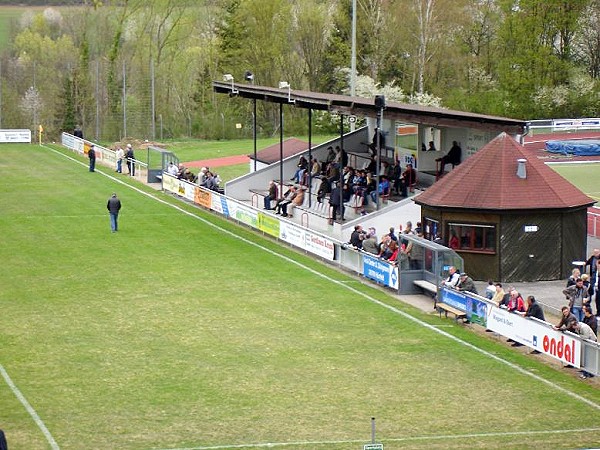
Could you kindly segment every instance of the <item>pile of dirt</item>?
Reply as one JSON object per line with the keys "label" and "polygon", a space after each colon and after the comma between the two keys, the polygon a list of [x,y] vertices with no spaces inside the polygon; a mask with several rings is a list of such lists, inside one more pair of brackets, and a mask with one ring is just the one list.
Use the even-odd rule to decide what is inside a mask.
{"label": "pile of dirt", "polygon": [[112,148],[117,148],[120,146],[124,149],[126,148],[127,144],[131,144],[134,150],[146,150],[150,146],[166,149],[167,145],[163,143],[159,142],[139,139],[129,138],[124,138],[123,140],[112,143]]}

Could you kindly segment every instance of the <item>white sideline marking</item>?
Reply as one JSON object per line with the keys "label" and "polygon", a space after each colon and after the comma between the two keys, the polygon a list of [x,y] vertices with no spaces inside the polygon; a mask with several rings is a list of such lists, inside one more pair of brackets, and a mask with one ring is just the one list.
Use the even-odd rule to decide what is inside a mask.
{"label": "white sideline marking", "polygon": [[[538,430],[507,432],[475,433],[470,434],[450,435],[416,436],[412,437],[381,439],[380,442],[400,442],[417,441],[476,438],[519,436],[533,435],[554,434],[576,433],[600,431],[600,428],[589,428],[585,429],[555,430]],[[214,450],[244,448],[259,448],[266,447],[266,448],[303,445],[324,445],[351,444],[355,443],[362,444],[366,443],[364,439],[355,439],[353,440],[325,441],[301,441],[291,442],[269,443],[241,444],[180,448],[160,449],[163,450]]]}
{"label": "white sideline marking", "polygon": [[36,424],[40,429],[45,436],[48,442],[53,450],[59,450],[59,447],[55,440],[37,413],[14,383],[2,365],[0,363],[0,371],[6,383],[33,419]]}
{"label": "white sideline marking", "polygon": [[[68,219],[88,217],[106,217],[106,214],[91,214],[69,215],[45,215],[18,215],[19,218],[32,219],[39,219],[43,220],[52,219],[61,219],[66,218]],[[136,213],[136,217],[148,216],[151,217],[165,216],[169,216],[171,214],[161,213],[155,213],[151,214],[145,213]],[[5,214],[4,217],[11,216]]]}
{"label": "white sideline marking", "polygon": [[[471,344],[390,305],[376,299],[344,283],[327,276],[288,257],[242,237],[174,204],[168,202],[108,174],[98,170],[96,172],[118,183],[198,220],[220,231],[272,255],[276,256],[313,274],[345,288],[369,301],[404,317],[432,331],[448,338],[488,357],[549,386],[562,393],[567,395],[596,409],[600,410],[600,405],[582,396],[570,391],[519,366]],[[46,437],[54,450],[59,448],[42,421],[17,388],[0,365],[5,380],[33,418]],[[283,443],[279,444],[255,444],[219,447],[196,447],[188,449],[176,449],[179,450],[202,450],[232,448],[265,447],[280,445],[300,445],[304,443],[290,444]],[[62,153],[44,145],[40,146],[85,167],[88,165],[68,155]],[[433,436],[426,439],[434,439]],[[445,438],[452,438],[452,435]]]}

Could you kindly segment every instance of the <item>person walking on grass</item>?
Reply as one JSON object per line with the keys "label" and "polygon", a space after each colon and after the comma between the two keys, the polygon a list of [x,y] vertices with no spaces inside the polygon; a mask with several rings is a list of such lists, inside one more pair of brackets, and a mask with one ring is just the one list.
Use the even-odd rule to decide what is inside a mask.
{"label": "person walking on grass", "polygon": [[107,202],[107,208],[109,212],[110,217],[111,231],[113,233],[118,231],[118,215],[121,208],[121,203],[116,194],[114,192]]}

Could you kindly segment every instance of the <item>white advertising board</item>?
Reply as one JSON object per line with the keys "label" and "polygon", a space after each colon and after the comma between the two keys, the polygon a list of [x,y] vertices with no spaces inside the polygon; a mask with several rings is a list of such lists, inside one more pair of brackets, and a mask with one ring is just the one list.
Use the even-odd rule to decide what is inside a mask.
{"label": "white advertising board", "polygon": [[0,143],[31,143],[31,130],[25,129],[14,129],[12,130],[4,129],[0,131]]}
{"label": "white advertising board", "polygon": [[581,343],[577,340],[565,333],[553,329],[549,325],[525,318],[519,315],[497,307],[492,307],[487,322],[487,327],[491,330],[515,341],[530,347],[565,363],[580,368],[581,366]]}
{"label": "white advertising board", "polygon": [[280,224],[280,239],[302,249],[326,259],[330,260],[334,260],[334,246],[333,241],[327,239],[322,236],[315,234],[308,230],[303,229],[287,222],[281,221]]}

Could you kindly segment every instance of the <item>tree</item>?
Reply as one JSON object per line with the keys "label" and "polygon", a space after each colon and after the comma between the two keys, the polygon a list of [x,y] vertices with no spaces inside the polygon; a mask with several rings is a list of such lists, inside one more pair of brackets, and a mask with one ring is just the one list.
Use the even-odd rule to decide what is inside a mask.
{"label": "tree", "polygon": [[317,91],[323,84],[324,57],[330,39],[332,27],[333,15],[334,10],[332,6],[326,3],[320,3],[315,0],[304,0],[295,4],[293,8],[294,37],[298,44],[299,53],[303,60],[305,65],[304,76],[308,81],[308,86],[311,91]]}

